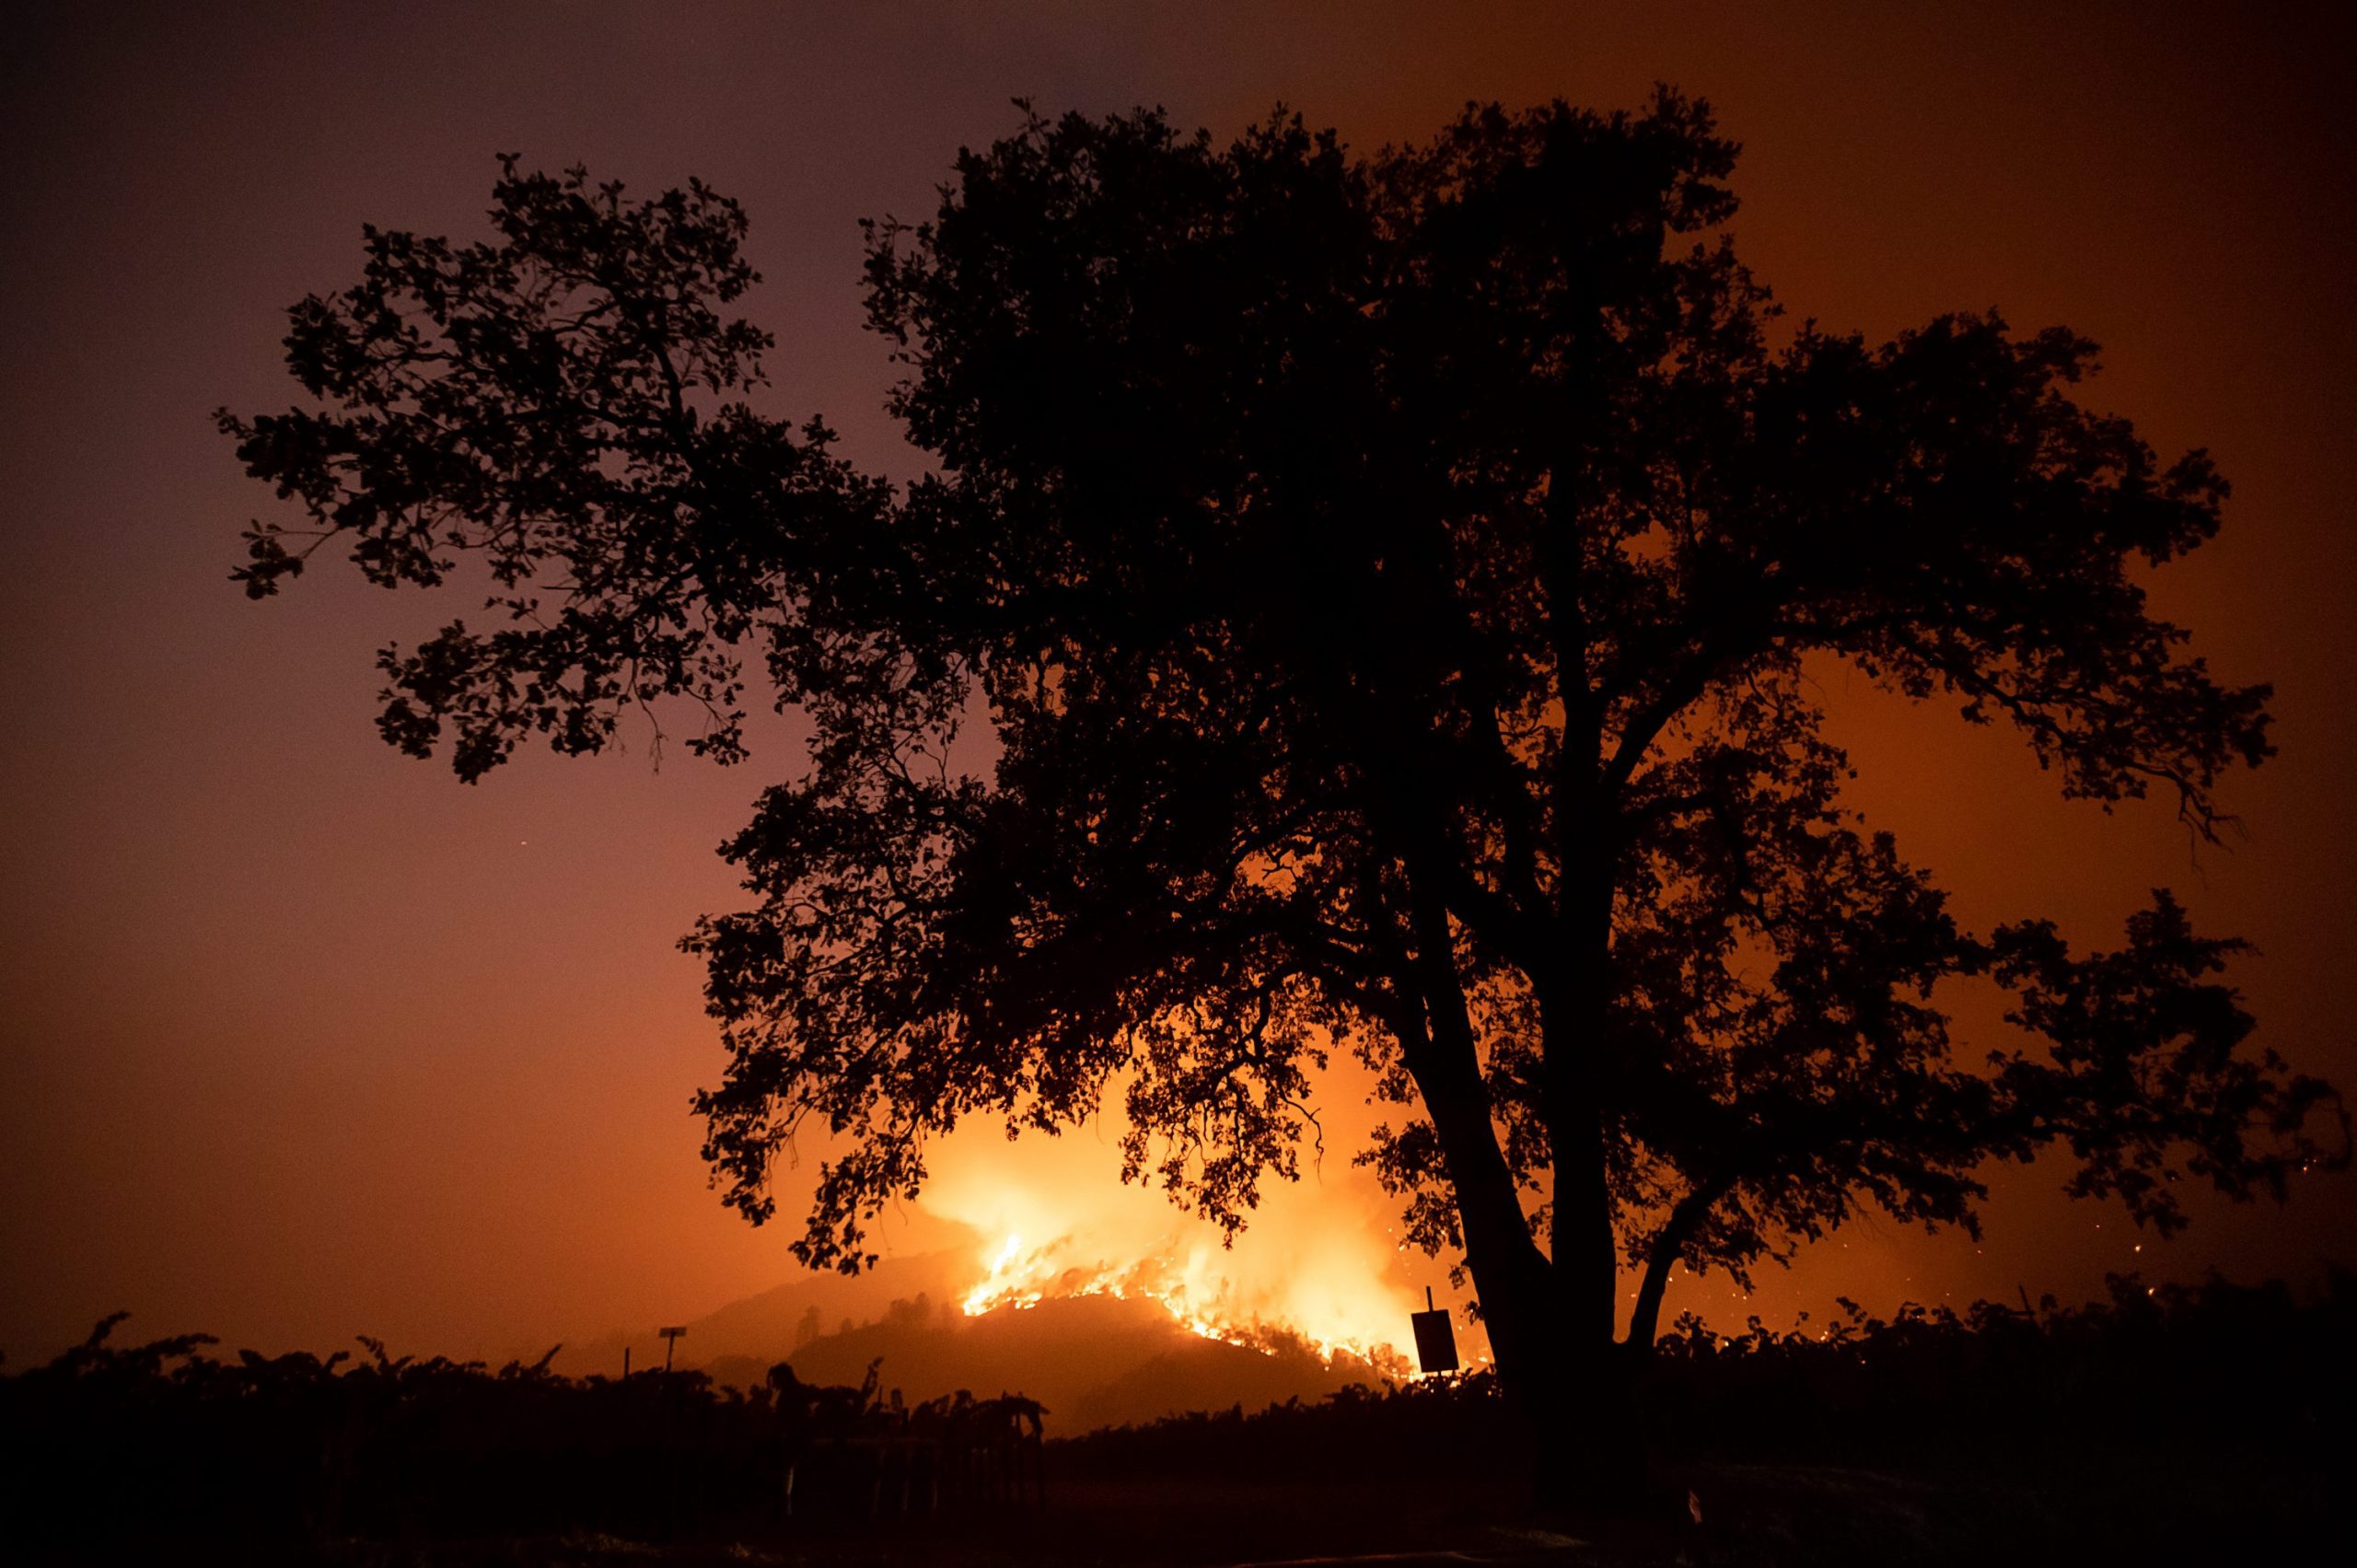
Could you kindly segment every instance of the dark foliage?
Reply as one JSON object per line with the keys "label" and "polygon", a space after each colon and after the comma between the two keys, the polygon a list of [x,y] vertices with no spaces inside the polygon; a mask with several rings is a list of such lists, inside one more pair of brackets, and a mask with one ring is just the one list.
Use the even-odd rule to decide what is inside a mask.
{"label": "dark foliage", "polygon": [[[873,1436],[947,1429],[865,1388],[718,1390],[698,1373],[573,1379],[516,1363],[503,1368],[384,1355],[209,1358],[202,1334],[118,1349],[108,1319],[86,1343],[47,1365],[0,1378],[0,1501],[15,1547],[61,1548],[114,1541],[295,1543],[334,1537],[421,1539],[601,1531],[634,1539],[868,1530],[877,1471],[857,1452],[812,1440],[831,1423]],[[2110,1474],[2192,1473],[2328,1475],[2357,1455],[2357,1280],[2337,1272],[2324,1298],[2301,1307],[2282,1286],[2148,1286],[2119,1277],[2107,1303],[2029,1312],[1982,1302],[1961,1313],[1909,1307],[1887,1322],[1852,1309],[1831,1325],[1722,1337],[1686,1318],[1665,1341],[1648,1378],[1642,1425],[1669,1475],[1760,1465],[2023,1477],[2078,1493]],[[1048,1443],[1049,1499],[1076,1487],[1225,1483],[1308,1487],[1341,1483],[1477,1490],[1519,1464],[1523,1436],[1489,1373],[1344,1391],[1326,1400],[1180,1416]],[[803,1466],[791,1521],[781,1506],[784,1466],[795,1454]]]}
{"label": "dark foliage", "polygon": [[[2357,1450],[2357,1277],[2336,1270],[2325,1297],[2303,1307],[2282,1284],[2147,1285],[2134,1276],[2114,1276],[2108,1301],[2065,1308],[2048,1297],[2035,1312],[1982,1301],[1961,1312],[1909,1305],[1887,1321],[1850,1305],[1833,1324],[1719,1336],[1688,1314],[1664,1340],[1645,1380],[1642,1419],[1645,1438],[1674,1470],[1706,1462],[1968,1470],[2171,1467],[2256,1460],[2303,1472],[2328,1472]],[[1514,1469],[1523,1439],[1488,1372],[1341,1392],[1327,1400],[1181,1416],[1064,1439],[1052,1446],[1058,1475],[1080,1479],[1163,1474],[1306,1481],[1364,1476],[1469,1481]]]}
{"label": "dark foliage", "polygon": [[190,1335],[124,1348],[110,1342],[122,1313],[101,1321],[86,1342],[43,1366],[0,1378],[0,1508],[9,1546],[41,1548],[97,1541],[299,1543],[334,1538],[454,1538],[602,1531],[644,1539],[684,1533],[865,1528],[874,1516],[971,1512],[1016,1505],[1030,1498],[1031,1471],[1015,1461],[1037,1451],[1039,1411],[1021,1399],[956,1397],[909,1409],[871,1373],[864,1388],[806,1387],[782,1368],[752,1391],[717,1387],[695,1371],[572,1379],[537,1365],[397,1359],[372,1339],[366,1353],[212,1356],[212,1336]]}
{"label": "dark foliage", "polygon": [[391,1358],[371,1342],[366,1358],[195,1354],[211,1338],[196,1335],[125,1349],[110,1343],[110,1318],[83,1345],[47,1365],[0,1380],[0,1434],[5,1434],[6,1513],[18,1541],[73,1540],[87,1536],[175,1540],[223,1538],[286,1541],[321,1535],[453,1535],[595,1527],[644,1535],[662,1532],[689,1518],[758,1515],[776,1492],[776,1424],[765,1401],[712,1390],[697,1374],[646,1374],[623,1381],[564,1379],[540,1366]]}

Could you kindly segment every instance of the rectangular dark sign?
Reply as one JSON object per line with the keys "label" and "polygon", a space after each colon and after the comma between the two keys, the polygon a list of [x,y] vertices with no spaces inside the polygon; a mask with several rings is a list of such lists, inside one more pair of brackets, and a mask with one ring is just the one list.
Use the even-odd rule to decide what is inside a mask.
{"label": "rectangular dark sign", "polygon": [[1459,1365],[1449,1310],[1433,1309],[1411,1314],[1421,1370],[1427,1373],[1455,1371]]}

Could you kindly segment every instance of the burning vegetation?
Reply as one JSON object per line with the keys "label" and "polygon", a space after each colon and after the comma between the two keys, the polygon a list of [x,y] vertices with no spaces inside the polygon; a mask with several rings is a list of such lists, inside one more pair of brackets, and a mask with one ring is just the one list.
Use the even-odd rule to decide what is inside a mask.
{"label": "burning vegetation", "polygon": [[1346,1357],[1388,1376],[1411,1376],[1411,1365],[1395,1342],[1372,1334],[1326,1333],[1287,1322],[1270,1322],[1237,1307],[1236,1287],[1201,1247],[1181,1255],[1161,1253],[1129,1263],[1068,1262],[1068,1243],[1028,1249],[1021,1236],[1010,1234],[992,1260],[988,1273],[959,1303],[966,1317],[980,1317],[1000,1309],[1025,1310],[1049,1300],[1107,1296],[1117,1300],[1148,1302],[1165,1310],[1175,1323],[1198,1338],[1274,1355],[1278,1341],[1297,1341],[1329,1362]]}

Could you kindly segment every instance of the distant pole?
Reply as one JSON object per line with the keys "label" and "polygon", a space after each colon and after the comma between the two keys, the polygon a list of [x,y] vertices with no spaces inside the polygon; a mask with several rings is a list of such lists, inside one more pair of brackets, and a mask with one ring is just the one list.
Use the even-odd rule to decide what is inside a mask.
{"label": "distant pole", "polygon": [[666,1351],[665,1370],[667,1374],[672,1369],[672,1353],[678,1339],[684,1336],[688,1330],[684,1327],[665,1327],[658,1330],[658,1333],[666,1341]]}
{"label": "distant pole", "polygon": [[625,1379],[630,1376],[631,1349],[626,1343],[623,1350],[623,1359],[622,1375]]}

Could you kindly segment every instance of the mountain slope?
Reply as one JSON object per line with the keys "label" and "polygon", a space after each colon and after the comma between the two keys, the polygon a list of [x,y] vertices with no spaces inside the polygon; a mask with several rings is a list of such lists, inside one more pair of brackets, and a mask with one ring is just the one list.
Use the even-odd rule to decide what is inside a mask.
{"label": "mountain slope", "polygon": [[1097,1295],[1051,1299],[1025,1308],[1007,1307],[968,1318],[951,1302],[896,1301],[881,1320],[811,1341],[786,1358],[806,1383],[858,1384],[871,1360],[881,1358],[880,1381],[911,1404],[965,1388],[981,1397],[1019,1391],[1045,1404],[1051,1431],[1068,1433],[1149,1420],[1167,1413],[1241,1404],[1251,1410],[1295,1397],[1312,1400],[1353,1382],[1379,1382],[1380,1375],[1365,1364],[1340,1358],[1330,1365],[1297,1342],[1279,1338],[1264,1350],[1203,1339],[1186,1330],[1156,1304]]}

